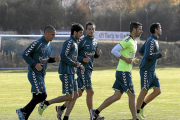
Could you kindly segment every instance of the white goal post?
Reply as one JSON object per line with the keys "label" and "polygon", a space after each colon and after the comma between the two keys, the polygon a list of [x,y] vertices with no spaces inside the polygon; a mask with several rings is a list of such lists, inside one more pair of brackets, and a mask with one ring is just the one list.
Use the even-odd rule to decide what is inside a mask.
{"label": "white goal post", "polygon": [[[13,37],[11,38],[15,37],[13,38],[18,37],[22,38],[25,37],[39,37],[39,38],[43,36],[44,35],[7,35],[3,34],[5,35],[0,35],[0,51],[1,49],[1,42],[3,37]],[[69,37],[71,35],[55,35],[55,37]]]}

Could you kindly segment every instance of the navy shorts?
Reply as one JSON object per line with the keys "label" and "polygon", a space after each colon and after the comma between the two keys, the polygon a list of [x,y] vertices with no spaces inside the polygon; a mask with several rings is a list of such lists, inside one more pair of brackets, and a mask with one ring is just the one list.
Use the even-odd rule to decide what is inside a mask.
{"label": "navy shorts", "polygon": [[134,87],[131,76],[131,72],[116,71],[116,79],[112,88],[115,90],[117,90],[121,92],[123,94],[125,92],[129,92],[134,93]]}
{"label": "navy shorts", "polygon": [[142,71],[140,70],[141,84],[141,89],[144,89],[148,90],[153,87],[160,87],[159,79],[158,78],[155,72],[153,71]]}
{"label": "navy shorts", "polygon": [[59,76],[59,77],[62,83],[62,93],[65,94],[70,94],[70,95],[74,94],[74,91],[77,91],[77,80],[74,74],[68,75],[70,74],[62,74],[60,75]]}
{"label": "navy shorts", "polygon": [[37,74],[33,71],[28,71],[28,79],[32,87],[31,88],[31,92],[34,93],[38,94],[41,93],[45,93],[46,91],[44,80],[44,76],[43,76],[39,74]]}
{"label": "navy shorts", "polygon": [[78,79],[77,77],[78,85],[78,89],[81,89],[83,92],[84,89],[89,90],[93,89],[92,86],[91,80],[92,70],[88,69],[85,69],[85,72],[83,73],[82,74],[80,69],[77,69],[77,73]]}

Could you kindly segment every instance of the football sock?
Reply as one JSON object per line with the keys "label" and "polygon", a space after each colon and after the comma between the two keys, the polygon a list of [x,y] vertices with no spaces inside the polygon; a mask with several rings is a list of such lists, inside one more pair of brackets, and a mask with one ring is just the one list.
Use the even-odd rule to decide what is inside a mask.
{"label": "football sock", "polygon": [[64,116],[63,120],[68,120],[69,117],[68,116]]}
{"label": "football sock", "polygon": [[101,112],[97,109],[96,108],[95,112],[97,115]]}
{"label": "football sock", "polygon": [[140,111],[141,110],[137,109],[137,113],[140,113]]}
{"label": "football sock", "polygon": [[60,109],[62,110],[66,109],[66,106],[63,104]]}
{"label": "football sock", "polygon": [[41,102],[46,99],[47,95],[46,93],[38,94],[37,96],[34,92],[33,95],[33,97],[29,103],[23,108],[22,107],[22,112],[23,112],[27,113],[26,118],[27,120],[29,116],[32,112],[37,104]]}
{"label": "football sock", "polygon": [[45,101],[44,104],[46,104],[48,107],[50,105],[48,101]]}
{"label": "football sock", "polygon": [[143,103],[141,107],[142,110],[145,106],[146,104],[143,100]]}

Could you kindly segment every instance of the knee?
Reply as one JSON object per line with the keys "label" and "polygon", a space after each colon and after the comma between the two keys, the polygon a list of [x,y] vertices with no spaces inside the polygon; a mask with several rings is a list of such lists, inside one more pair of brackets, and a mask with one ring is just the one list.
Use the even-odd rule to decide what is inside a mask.
{"label": "knee", "polygon": [[162,94],[161,93],[161,90],[159,89],[154,92],[158,95]]}
{"label": "knee", "polygon": [[67,97],[67,101],[69,101],[73,100],[73,95],[67,94],[66,97]]}
{"label": "knee", "polygon": [[94,91],[92,90],[87,90],[87,95],[89,96],[93,96],[94,95]]}
{"label": "knee", "polygon": [[112,97],[114,102],[115,101],[116,101],[120,99],[121,97],[121,95],[114,94]]}
{"label": "knee", "polygon": [[81,97],[83,93],[80,89],[78,92],[78,97]]}

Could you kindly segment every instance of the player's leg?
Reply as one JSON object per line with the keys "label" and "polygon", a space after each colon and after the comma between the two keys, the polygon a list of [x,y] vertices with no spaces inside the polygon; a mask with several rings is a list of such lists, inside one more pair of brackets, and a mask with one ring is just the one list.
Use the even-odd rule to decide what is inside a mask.
{"label": "player's leg", "polygon": [[123,80],[123,84],[124,82],[123,86],[122,86],[124,91],[126,91],[129,98],[129,108],[131,112],[133,119],[134,120],[138,119],[137,118],[136,108],[135,101],[135,97],[134,86],[132,81],[131,72],[122,72]]}
{"label": "player's leg", "polygon": [[52,100],[42,102],[39,106],[39,112],[40,110],[39,114],[42,115],[43,111],[50,105],[56,103],[58,103],[72,100],[73,99],[72,94],[74,92],[73,87],[73,80],[71,78],[72,75],[64,74],[59,76],[61,77],[60,78],[62,82],[63,87],[61,88],[63,89],[62,93],[66,95],[55,97],[57,98],[51,99]]}
{"label": "player's leg", "polygon": [[152,78],[152,82],[150,86],[151,87],[153,87],[153,92],[146,97],[144,101],[147,105],[149,102],[150,102],[159,95],[161,94],[161,90],[159,80],[155,72],[151,72],[151,73],[153,77]]}
{"label": "player's leg", "polygon": [[112,88],[115,90],[114,94],[106,99],[98,108],[99,109],[89,111],[91,112],[92,120],[96,120],[98,117],[101,111],[106,108],[110,105],[116,101],[120,99],[123,93],[123,87],[122,89],[123,83],[123,79],[122,72],[118,71],[116,71],[116,79]]}
{"label": "player's leg", "polygon": [[77,93],[78,88],[77,79],[76,80],[75,75],[71,75],[71,79],[73,80],[73,87],[74,89],[72,95],[73,95],[73,99],[68,102],[68,104],[66,112],[63,120],[68,120],[70,114],[75,104],[76,100],[78,97],[78,91]]}
{"label": "player's leg", "polygon": [[31,101],[23,108],[19,110],[18,111],[18,112],[22,112],[26,114],[25,117],[27,120],[28,118],[34,109],[36,105],[46,99],[47,96],[46,91],[45,85],[44,82],[44,77],[42,76],[36,75],[33,71],[29,71],[28,74],[28,79],[32,87],[31,92],[33,93]]}
{"label": "player's leg", "polygon": [[87,106],[89,110],[92,109],[93,109],[93,98],[94,92],[92,86],[91,80],[92,70],[90,70],[86,69],[84,73],[81,73],[81,80],[82,84],[81,82],[82,87],[81,90],[82,88],[86,89],[87,97],[86,95],[86,100]]}
{"label": "player's leg", "polygon": [[136,120],[137,118],[136,108],[135,103],[135,94],[130,92],[126,93],[128,94],[129,100],[129,108],[133,117],[133,120]]}

